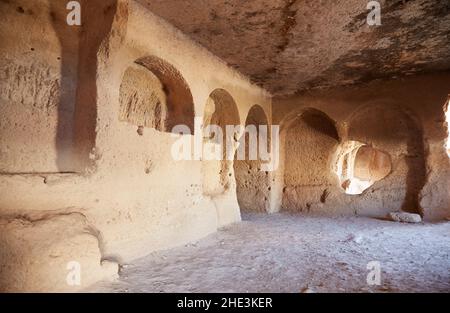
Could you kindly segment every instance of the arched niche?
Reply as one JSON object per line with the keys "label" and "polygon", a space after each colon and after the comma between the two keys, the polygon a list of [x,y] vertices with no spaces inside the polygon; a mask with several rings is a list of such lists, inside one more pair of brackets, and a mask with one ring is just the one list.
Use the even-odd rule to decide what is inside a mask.
{"label": "arched niche", "polygon": [[162,59],[152,56],[148,56],[137,60],[129,67],[125,71],[120,88],[120,103],[119,120],[128,122],[137,126],[157,129],[158,131],[170,132],[175,125],[187,125],[191,130],[192,134],[194,130],[194,109],[193,98],[189,88],[186,82],[177,69]]}
{"label": "arched niche", "polygon": [[[268,119],[262,107],[258,105],[254,105],[250,109],[245,122],[246,131],[241,138],[242,149],[245,149],[244,159],[239,158],[237,151],[235,155],[234,170],[236,181],[236,190],[238,203],[242,212],[267,212],[269,209],[270,182],[269,177],[269,172],[260,170],[263,162],[260,152],[260,145],[265,145],[265,151],[269,151],[270,144],[269,131],[269,124]],[[264,142],[260,141],[260,131],[266,131],[268,141]],[[252,157],[250,150],[250,145],[254,152]]]}
{"label": "arched niche", "polygon": [[340,140],[335,121],[323,112],[319,110],[311,108],[307,108],[286,119],[282,125],[282,139],[284,143],[284,185],[282,197],[282,205],[281,210],[288,211],[310,211],[312,203],[316,203],[325,202],[328,195],[328,189],[334,186],[336,177],[332,169],[332,160]]}
{"label": "arched niche", "polygon": [[[240,123],[239,111],[233,98],[225,89],[215,89],[210,95],[207,101],[204,112],[203,121],[203,160],[202,164],[203,182],[203,194],[213,196],[221,194],[228,190],[234,182],[233,167],[233,159],[229,157],[234,155],[235,144],[238,138],[238,134],[233,132],[227,132],[226,126],[233,126],[238,127]],[[231,143],[233,151],[227,151],[227,143]]]}
{"label": "arched niche", "polygon": [[395,190],[395,198],[391,199],[393,203],[398,202],[399,206],[398,209],[413,213],[423,213],[420,204],[420,192],[425,184],[426,178],[425,150],[423,139],[423,132],[419,121],[409,112],[399,107],[389,104],[373,104],[358,109],[348,120],[348,140],[361,142],[377,150],[382,151],[390,156],[392,164],[392,172],[385,184],[383,188],[387,190]]}

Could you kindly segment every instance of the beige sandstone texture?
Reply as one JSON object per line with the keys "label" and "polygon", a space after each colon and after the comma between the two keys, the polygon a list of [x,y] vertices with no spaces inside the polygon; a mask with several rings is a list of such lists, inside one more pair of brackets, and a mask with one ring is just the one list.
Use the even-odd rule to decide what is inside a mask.
{"label": "beige sandstone texture", "polygon": [[[410,1],[390,6],[385,25],[374,34],[361,23],[362,9],[353,1],[338,1],[333,5],[320,1],[195,1],[81,0],[82,26],[68,26],[66,0],[2,0],[0,8],[0,291],[81,291],[100,280],[116,278],[122,265],[151,253],[196,241],[226,226],[241,221],[241,212],[267,214],[279,212],[384,218],[395,211],[418,214],[425,223],[450,217],[450,164],[447,145],[448,131],[444,111],[450,92],[448,33],[449,6],[441,2]],[[224,135],[220,139],[205,132],[207,125],[238,126],[280,125],[280,166],[273,171],[261,171],[261,155],[255,160],[239,160],[235,151],[244,138],[246,151],[251,138],[242,131]],[[230,141],[232,151],[221,150],[222,160],[209,160],[202,157],[184,161],[174,158],[173,147],[180,139],[213,151]],[[74,261],[81,267],[81,285],[69,285],[66,278]],[[171,129],[184,124],[191,134],[172,134]],[[276,138],[257,145],[270,145]]]}
{"label": "beige sandstone texture", "polygon": [[289,95],[310,88],[334,87],[369,82],[375,79],[388,79],[426,72],[446,71],[450,69],[450,31],[448,25],[450,21],[450,2],[443,0],[379,0],[382,10],[380,27],[371,27],[366,22],[368,1],[360,0],[257,0],[253,1],[231,0],[195,0],[191,1],[139,0],[156,14],[164,18],[240,71],[275,95]]}
{"label": "beige sandstone texture", "polygon": [[[72,28],[65,24],[66,13],[64,1],[1,1],[1,50],[2,59],[1,102],[0,205],[2,220],[2,250],[0,290],[5,291],[78,290],[66,284],[67,261],[82,262],[82,288],[109,272],[100,265],[102,260],[118,263],[145,255],[154,250],[176,246],[202,237],[215,231],[220,226],[240,220],[233,170],[229,165],[229,185],[215,196],[203,191],[203,177],[213,177],[220,172],[203,167],[201,161],[175,161],[171,154],[172,144],[177,140],[169,132],[174,125],[185,124],[194,132],[194,116],[202,117],[209,98],[216,95],[220,102],[225,96],[232,99],[235,112],[233,123],[243,123],[250,108],[258,104],[271,119],[271,96],[227,66],[219,59],[134,1],[84,1],[83,26]],[[84,222],[74,222],[64,235],[58,235],[72,216],[60,220],[59,215],[69,211],[75,214],[82,212]],[[98,235],[86,234],[84,224],[91,225]],[[149,104],[144,111],[139,109],[139,103]],[[23,219],[33,214],[33,220]],[[35,244],[45,240],[42,247]]]}
{"label": "beige sandstone texture", "polygon": [[[307,214],[243,214],[243,221],[229,226],[197,242],[166,251],[157,251],[133,262],[122,271],[120,279],[114,282],[104,281],[87,288],[89,292],[229,292],[252,293],[283,292],[297,294],[301,292],[322,293],[330,292],[339,293],[352,292],[357,293],[448,292],[450,285],[450,273],[448,269],[448,237],[450,223],[428,224],[417,224],[397,223],[361,217],[320,217]],[[379,260],[382,265],[381,285],[369,286],[366,281],[368,260]]]}
{"label": "beige sandstone texture", "polygon": [[[280,199],[282,209],[293,211],[301,211],[339,214],[352,213],[377,217],[383,217],[390,212],[403,211],[421,214],[425,220],[440,220],[449,215],[449,160],[445,150],[447,134],[443,107],[446,103],[450,84],[450,76],[446,74],[420,76],[387,82],[376,81],[366,85],[310,92],[294,97],[274,98],[274,124],[281,123],[282,129],[281,159],[285,169],[279,168],[276,183],[284,187],[276,199]],[[375,182],[359,196],[346,195],[338,175],[339,155],[354,148],[347,143],[355,141],[386,154],[386,164],[379,169],[384,179]],[[307,117],[313,114],[322,119],[317,128]],[[360,169],[354,173],[366,176]],[[388,155],[391,163],[391,170],[387,159]]]}

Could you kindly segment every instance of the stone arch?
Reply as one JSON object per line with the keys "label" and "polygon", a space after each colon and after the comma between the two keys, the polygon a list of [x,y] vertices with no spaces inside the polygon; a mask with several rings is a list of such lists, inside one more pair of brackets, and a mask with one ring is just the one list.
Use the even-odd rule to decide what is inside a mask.
{"label": "stone arch", "polygon": [[[233,165],[233,160],[230,156],[234,155],[235,143],[240,135],[236,133],[231,134],[226,131],[226,125],[240,126],[240,121],[239,112],[236,103],[231,95],[226,90],[218,88],[214,90],[209,96],[205,107],[203,119],[203,160],[202,164],[203,180],[203,193],[212,196],[224,193],[234,182]],[[233,151],[227,151],[227,142],[233,144]],[[220,130],[220,134],[213,132],[213,126],[217,126]]]}
{"label": "stone arch", "polygon": [[137,126],[144,127],[154,128],[160,131],[170,132],[175,125],[187,125],[193,134],[194,130],[194,106],[192,94],[186,82],[180,73],[174,66],[159,58],[152,56],[148,56],[136,60],[134,64],[127,68],[123,77],[120,89],[120,106],[119,119],[133,124]]}
{"label": "stone arch", "polygon": [[340,136],[335,121],[322,111],[311,108],[305,108],[286,118],[281,126],[282,130],[281,137],[284,143],[284,183],[281,209],[287,211],[311,211],[313,205],[324,204],[329,194],[329,189],[335,186],[336,177],[332,170],[332,162],[337,146],[340,141]]}
{"label": "stone arch", "polygon": [[[270,144],[269,131],[269,122],[266,114],[262,107],[258,105],[253,105],[249,111],[245,123],[245,128],[254,126],[254,132],[253,136],[246,131],[242,136],[243,142],[241,142],[244,146],[240,148],[245,149],[245,159],[238,159],[238,153],[235,154],[234,169],[236,180],[236,193],[241,212],[268,212],[270,204],[269,200],[270,190],[270,183],[269,172],[261,171],[261,156],[259,152],[259,146],[265,143],[265,151],[269,151]],[[265,131],[258,126],[267,126],[267,134],[268,142],[264,143],[260,142],[259,137],[259,131]],[[256,154],[256,159],[250,159],[249,146],[252,140]]]}
{"label": "stone arch", "polygon": [[390,175],[385,187],[395,191],[395,197],[398,197],[399,208],[407,212],[423,214],[420,205],[420,193],[426,182],[426,172],[425,149],[423,138],[423,131],[420,123],[411,112],[397,106],[389,104],[372,104],[360,108],[353,113],[348,120],[348,127],[347,134],[348,140],[359,141],[370,147],[383,151],[391,156],[392,164],[392,171]]}
{"label": "stone arch", "polygon": [[[344,132],[334,119],[332,118],[326,113],[321,110],[311,107],[305,107],[298,110],[296,110],[287,115],[280,123],[281,133],[285,134],[288,129],[300,118],[304,115],[308,116],[314,116],[320,120],[321,119],[326,122],[322,130],[316,129],[320,132],[329,132],[329,135],[339,141],[344,136]],[[313,121],[309,121],[310,125]]]}

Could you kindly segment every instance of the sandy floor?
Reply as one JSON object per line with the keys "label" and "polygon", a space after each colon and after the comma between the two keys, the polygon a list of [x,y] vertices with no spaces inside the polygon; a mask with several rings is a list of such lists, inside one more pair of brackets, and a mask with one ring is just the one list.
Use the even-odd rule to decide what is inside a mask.
{"label": "sandy floor", "polygon": [[[226,228],[198,242],[179,248],[153,253],[126,266],[121,272],[118,282],[101,282],[87,291],[112,292],[317,292],[394,292],[405,291],[450,292],[450,222],[435,224],[403,224],[364,218],[332,218],[276,214],[272,215],[244,215],[243,222]],[[369,271],[366,267],[370,261],[379,261],[381,266],[381,286],[368,286],[366,280]]]}

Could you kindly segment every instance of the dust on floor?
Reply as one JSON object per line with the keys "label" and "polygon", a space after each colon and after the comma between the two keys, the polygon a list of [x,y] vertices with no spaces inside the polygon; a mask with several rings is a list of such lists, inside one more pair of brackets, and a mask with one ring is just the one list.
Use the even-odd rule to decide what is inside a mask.
{"label": "dust on floor", "polygon": [[[404,224],[359,217],[341,217],[337,218],[282,214],[265,215],[252,214],[243,216],[243,222],[229,226],[195,243],[165,251],[155,252],[126,266],[121,272],[119,280],[112,282],[101,282],[86,290],[98,292],[305,292],[450,292],[450,223],[426,224]],[[381,286],[371,286],[367,285],[368,262],[380,261],[381,273]]]}

